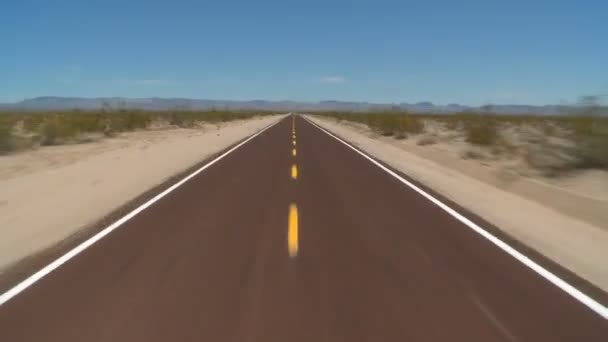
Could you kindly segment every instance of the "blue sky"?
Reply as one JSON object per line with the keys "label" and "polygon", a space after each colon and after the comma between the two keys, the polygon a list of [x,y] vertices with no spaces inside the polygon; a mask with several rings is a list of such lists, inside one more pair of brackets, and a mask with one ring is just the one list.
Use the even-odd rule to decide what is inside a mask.
{"label": "blue sky", "polygon": [[42,1],[6,0],[0,3],[0,101],[13,101],[43,95],[74,96],[182,97],[243,100],[252,99],[316,101],[331,99],[382,102],[407,102],[430,101],[441,104],[453,102],[472,105],[499,103],[549,104],[574,101],[582,94],[608,94],[608,1],[542,1],[538,0],[484,1],[356,1],[278,1],[180,1],[48,0]]}

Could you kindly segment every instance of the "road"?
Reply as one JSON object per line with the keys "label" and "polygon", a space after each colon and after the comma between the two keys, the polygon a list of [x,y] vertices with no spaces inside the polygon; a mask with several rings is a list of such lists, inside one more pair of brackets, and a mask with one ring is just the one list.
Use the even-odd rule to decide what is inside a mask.
{"label": "road", "polygon": [[282,341],[587,341],[608,341],[608,321],[537,274],[365,158],[299,116],[290,116],[258,135],[167,194],[105,236],[0,306],[0,341]]}

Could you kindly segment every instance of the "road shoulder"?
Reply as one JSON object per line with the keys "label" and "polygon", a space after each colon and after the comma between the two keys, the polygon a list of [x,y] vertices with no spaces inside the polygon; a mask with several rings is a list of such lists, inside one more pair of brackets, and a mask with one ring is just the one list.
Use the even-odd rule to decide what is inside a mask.
{"label": "road shoulder", "polygon": [[423,184],[442,196],[458,204],[467,210],[474,213],[500,230],[556,263],[561,265],[604,291],[608,290],[608,270],[603,266],[608,257],[608,231],[568,216],[535,202],[497,188],[490,186],[467,175],[445,167],[440,164],[413,154],[363,134],[350,127],[338,123],[330,119],[308,116],[306,117],[391,167],[405,174],[414,180]]}
{"label": "road shoulder", "polygon": [[[214,129],[204,130],[169,130],[162,132],[135,132],[121,138],[119,142],[107,141],[85,146],[62,147],[58,154],[65,154],[68,149],[88,149],[87,153],[80,153],[78,158],[55,166],[33,169],[21,176],[17,175],[0,179],[0,186],[3,190],[0,209],[0,225],[3,238],[0,242],[0,288],[5,289],[19,281],[100,229],[127,213],[171,184],[200,167],[215,156],[267,126],[281,119],[284,116],[271,116],[226,123]],[[149,139],[152,133],[155,139]]]}

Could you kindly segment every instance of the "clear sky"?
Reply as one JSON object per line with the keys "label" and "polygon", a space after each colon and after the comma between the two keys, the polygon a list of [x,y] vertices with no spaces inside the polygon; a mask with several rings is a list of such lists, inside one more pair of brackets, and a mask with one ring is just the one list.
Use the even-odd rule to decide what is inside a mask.
{"label": "clear sky", "polygon": [[114,0],[2,0],[0,8],[0,101],[14,101],[37,96],[77,96],[180,97],[245,100],[249,99],[288,100],[347,100],[385,102],[407,102],[430,101],[441,104],[454,102],[472,105],[495,103],[551,104],[575,100],[582,94],[608,94],[608,1],[509,0],[384,1],[380,0],[318,1],[260,0],[256,1]]}

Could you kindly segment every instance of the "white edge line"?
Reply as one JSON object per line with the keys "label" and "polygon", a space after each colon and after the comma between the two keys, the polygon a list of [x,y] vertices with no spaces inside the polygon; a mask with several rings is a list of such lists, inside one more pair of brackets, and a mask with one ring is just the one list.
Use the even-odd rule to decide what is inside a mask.
{"label": "white edge line", "polygon": [[206,169],[225,157],[229,154],[283,120],[280,118],[278,121],[267,126],[206,164],[181,180],[138,207],[80,244],[68,252],[33,274],[10,289],[0,295],[0,307],[4,304],[65,263],[97,242],[132,218],[158,201]]}
{"label": "white edge line", "polygon": [[345,145],[359,154],[424,197],[476,232],[507,253],[574,298],[605,319],[608,319],[608,308],[576,288],[543,267],[512,247],[453,209],[388,168],[342,139],[308,119],[309,118],[303,118],[308,122],[319,129]]}

